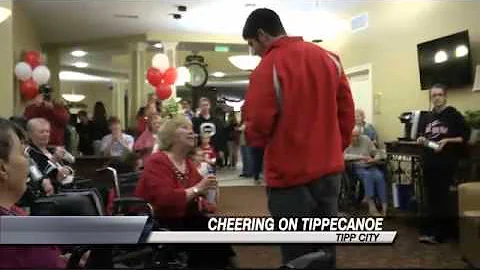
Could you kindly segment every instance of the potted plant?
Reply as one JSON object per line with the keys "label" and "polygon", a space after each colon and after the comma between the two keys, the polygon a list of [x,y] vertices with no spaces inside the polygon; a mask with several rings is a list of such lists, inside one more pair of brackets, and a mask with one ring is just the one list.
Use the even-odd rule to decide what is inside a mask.
{"label": "potted plant", "polygon": [[477,143],[480,139],[480,110],[475,110],[477,111],[466,111],[465,116],[466,122],[470,125],[471,129],[470,143],[473,144]]}

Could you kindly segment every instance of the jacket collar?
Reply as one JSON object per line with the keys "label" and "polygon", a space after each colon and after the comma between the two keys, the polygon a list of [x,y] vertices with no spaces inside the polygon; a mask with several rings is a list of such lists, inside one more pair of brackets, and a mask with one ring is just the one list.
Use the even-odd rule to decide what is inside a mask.
{"label": "jacket collar", "polygon": [[[30,143],[28,147],[30,150],[36,152],[40,154],[45,155],[41,149],[39,147],[32,143]],[[47,152],[48,150],[51,154],[52,152],[52,148],[48,147],[47,148]]]}
{"label": "jacket collar", "polygon": [[272,42],[272,43],[267,49],[265,53],[265,55],[266,55],[271,52],[274,48],[282,47],[292,43],[297,42],[303,41],[303,38],[299,36],[291,36],[293,37],[287,36],[283,36]]}

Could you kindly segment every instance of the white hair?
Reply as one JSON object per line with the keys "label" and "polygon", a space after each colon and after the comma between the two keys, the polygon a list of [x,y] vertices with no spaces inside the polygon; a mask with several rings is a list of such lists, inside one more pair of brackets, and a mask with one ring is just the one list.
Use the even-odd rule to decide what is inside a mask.
{"label": "white hair", "polygon": [[27,123],[27,130],[29,133],[33,132],[35,128],[41,126],[46,125],[50,126],[50,122],[47,120],[43,118],[31,118]]}

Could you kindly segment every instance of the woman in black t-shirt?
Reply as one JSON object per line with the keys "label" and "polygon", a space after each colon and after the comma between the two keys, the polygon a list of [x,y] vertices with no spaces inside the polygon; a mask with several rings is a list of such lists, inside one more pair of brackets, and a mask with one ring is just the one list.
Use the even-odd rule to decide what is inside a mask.
{"label": "woman in black t-shirt", "polygon": [[430,94],[433,107],[422,136],[417,139],[418,143],[427,146],[428,142],[436,142],[437,148],[425,147],[422,158],[423,166],[423,183],[424,191],[425,217],[421,220],[423,221],[421,235],[419,241],[427,243],[437,243],[445,239],[448,235],[448,222],[453,219],[453,215],[449,213],[452,201],[448,201],[450,186],[454,185],[454,176],[457,169],[458,161],[467,141],[469,137],[470,130],[462,114],[453,107],[447,106],[446,89],[443,85],[434,85],[431,90]]}

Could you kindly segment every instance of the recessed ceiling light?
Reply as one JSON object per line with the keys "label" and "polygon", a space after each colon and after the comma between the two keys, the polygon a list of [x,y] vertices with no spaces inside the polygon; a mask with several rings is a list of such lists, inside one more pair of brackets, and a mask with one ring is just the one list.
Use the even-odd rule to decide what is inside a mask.
{"label": "recessed ceiling light", "polygon": [[212,72],[212,76],[219,78],[224,77],[226,74],[223,72],[214,72],[213,74]]}
{"label": "recessed ceiling light", "polygon": [[76,51],[72,51],[71,54],[72,56],[77,57],[82,57],[88,54],[86,51],[78,50],[74,50]]}
{"label": "recessed ceiling light", "polygon": [[88,67],[88,63],[84,62],[76,62],[72,64],[74,66],[78,68],[84,68]]}
{"label": "recessed ceiling light", "polygon": [[153,46],[156,48],[160,49],[163,48],[163,44],[161,43],[155,43]]}
{"label": "recessed ceiling light", "polygon": [[247,3],[246,2],[245,7],[256,7],[256,4],[254,3]]}

